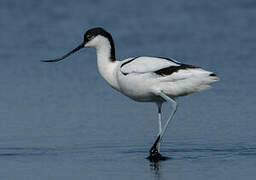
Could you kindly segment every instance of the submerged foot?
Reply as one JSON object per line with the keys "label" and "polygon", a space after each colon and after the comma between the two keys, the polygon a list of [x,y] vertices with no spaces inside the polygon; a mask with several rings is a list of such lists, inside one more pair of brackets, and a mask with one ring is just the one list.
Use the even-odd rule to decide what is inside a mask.
{"label": "submerged foot", "polygon": [[157,162],[161,160],[166,160],[167,158],[163,156],[159,153],[157,149],[152,150],[154,151],[150,151],[150,154],[147,159],[148,159],[152,162]]}
{"label": "submerged foot", "polygon": [[159,153],[158,149],[157,145],[158,146],[160,140],[160,136],[158,136],[158,137],[153,145],[150,150],[150,154],[147,159],[148,159],[152,162],[157,162],[161,160],[166,160],[167,158],[163,156]]}

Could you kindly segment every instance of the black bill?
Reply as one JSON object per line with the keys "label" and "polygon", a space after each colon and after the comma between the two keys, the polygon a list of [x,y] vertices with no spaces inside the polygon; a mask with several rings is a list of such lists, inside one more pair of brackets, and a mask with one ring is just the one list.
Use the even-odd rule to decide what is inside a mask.
{"label": "black bill", "polygon": [[40,60],[43,62],[57,62],[62,60],[74,53],[79,50],[83,48],[84,48],[84,43],[81,44],[77,47],[63,56],[59,58],[50,60]]}

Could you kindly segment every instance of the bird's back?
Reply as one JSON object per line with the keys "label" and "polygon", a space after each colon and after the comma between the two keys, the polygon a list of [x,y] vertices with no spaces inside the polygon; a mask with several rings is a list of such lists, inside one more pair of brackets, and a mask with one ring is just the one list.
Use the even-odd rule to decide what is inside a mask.
{"label": "bird's back", "polygon": [[183,96],[188,94],[201,91],[209,88],[211,84],[217,81],[218,77],[213,73],[202,69],[196,66],[184,64],[168,58],[148,57],[137,57],[133,58],[130,58],[120,63],[119,74],[118,79],[121,91],[128,96],[135,100],[142,101],[151,101],[152,97],[152,94],[157,94],[157,92],[161,91],[165,93],[171,97]]}

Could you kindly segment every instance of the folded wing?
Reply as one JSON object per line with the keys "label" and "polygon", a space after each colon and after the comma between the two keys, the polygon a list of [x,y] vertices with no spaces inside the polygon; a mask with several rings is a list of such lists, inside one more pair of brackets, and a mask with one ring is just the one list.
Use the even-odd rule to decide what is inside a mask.
{"label": "folded wing", "polygon": [[162,72],[159,70],[164,69],[171,67],[173,67],[173,69],[176,69],[180,67],[181,65],[182,64],[172,59],[153,57],[134,57],[136,58],[131,58],[125,61],[121,66],[121,72],[125,75],[133,73],[142,73],[155,72],[159,72],[159,74],[164,74],[167,72]]}

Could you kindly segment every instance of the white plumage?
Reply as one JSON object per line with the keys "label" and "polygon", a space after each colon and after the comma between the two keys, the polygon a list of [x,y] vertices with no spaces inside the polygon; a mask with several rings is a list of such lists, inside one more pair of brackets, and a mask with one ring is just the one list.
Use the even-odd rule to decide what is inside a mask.
{"label": "white plumage", "polygon": [[[210,88],[211,84],[218,80],[217,74],[207,71],[195,66],[183,64],[172,59],[156,57],[137,57],[131,58],[121,61],[116,61],[114,43],[111,35],[102,28],[94,28],[89,30],[85,34],[83,43],[73,50],[60,58],[52,60],[47,60],[44,62],[56,62],[61,60],[82,48],[92,47],[96,49],[97,55],[97,63],[99,71],[103,78],[107,81],[110,86],[136,101],[147,102],[154,102],[158,105],[159,125],[159,131],[158,136],[150,151],[149,159],[155,161],[163,159],[165,158],[159,154],[161,140],[169,123],[172,119],[177,109],[177,104],[175,101],[175,97],[183,96],[188,94],[202,91]],[[172,105],[173,110],[162,130],[161,115],[162,102],[168,102]]]}
{"label": "white plumage", "polygon": [[[171,97],[175,97],[182,96],[192,93],[201,91],[209,88],[212,83],[218,80],[218,76],[210,76],[213,72],[206,71],[198,67],[186,65],[184,66],[189,66],[183,70],[178,68],[184,65],[182,64],[176,61],[170,59],[151,57],[138,57],[134,58],[130,58],[123,61],[119,61],[119,66],[117,69],[118,73],[117,79],[119,86],[119,90],[131,98],[137,101],[155,101],[156,98],[151,96],[157,95],[161,91]],[[161,75],[157,74],[156,72],[166,68],[170,69],[174,66],[176,71],[169,74],[165,74]]]}

